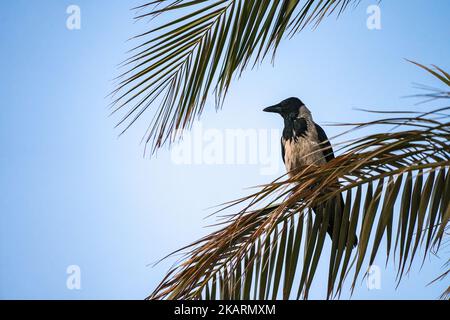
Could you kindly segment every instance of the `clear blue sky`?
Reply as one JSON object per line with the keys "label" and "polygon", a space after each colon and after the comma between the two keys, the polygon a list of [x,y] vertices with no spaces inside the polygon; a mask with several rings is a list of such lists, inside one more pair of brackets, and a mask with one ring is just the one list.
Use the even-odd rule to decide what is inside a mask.
{"label": "clear blue sky", "polygon": [[[106,96],[114,86],[110,80],[120,72],[115,66],[126,57],[125,53],[134,43],[124,41],[149,27],[145,22],[133,23],[130,9],[145,1],[127,0],[54,0],[32,1],[17,0],[4,3],[0,12],[1,65],[0,84],[1,107],[0,127],[0,298],[40,298],[63,299],[120,298],[141,299],[151,292],[170,265],[168,261],[153,268],[146,266],[169,252],[204,235],[208,230],[204,226],[215,221],[203,219],[211,211],[206,208],[248,194],[244,188],[267,182],[282,172],[269,176],[260,175],[258,165],[176,165],[170,161],[170,150],[162,150],[155,158],[142,158],[143,146],[139,144],[145,121],[117,140],[118,132],[113,129],[116,119],[108,117]],[[234,82],[223,110],[217,113],[209,103],[201,121],[206,128],[281,128],[281,120],[260,112],[261,108],[289,96],[298,96],[308,105],[318,123],[366,120],[371,116],[351,109],[357,107],[386,109],[401,108],[421,109],[413,101],[401,97],[418,92],[412,86],[413,81],[433,85],[435,81],[402,59],[407,58],[426,64],[434,63],[449,71],[450,35],[449,0],[382,1],[382,30],[366,29],[366,7],[378,1],[362,1],[361,7],[349,11],[337,21],[331,17],[315,31],[307,30],[293,39],[282,43],[274,67],[266,63]],[[433,257],[420,272],[417,266],[396,291],[392,266],[382,270],[382,290],[368,291],[364,284],[357,288],[354,298],[374,299],[418,298],[435,299],[448,283],[426,286],[441,270],[442,260]],[[69,31],[66,27],[66,8],[73,3],[80,6],[82,13],[82,30]],[[82,290],[67,290],[66,285],[66,267],[77,264],[81,269]],[[312,293],[312,298],[323,298],[327,266],[322,266]],[[331,137],[338,128],[326,128]]]}

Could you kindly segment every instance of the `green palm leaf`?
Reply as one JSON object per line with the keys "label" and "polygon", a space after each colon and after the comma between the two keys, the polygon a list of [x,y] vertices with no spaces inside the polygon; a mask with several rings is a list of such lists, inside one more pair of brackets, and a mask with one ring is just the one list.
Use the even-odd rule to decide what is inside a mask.
{"label": "green palm leaf", "polygon": [[148,3],[138,8],[145,11],[136,18],[140,19],[157,17],[162,14],[173,13],[176,18],[169,22],[163,23],[147,32],[135,37],[143,42],[132,50],[132,56],[123,64],[129,69],[118,77],[119,83],[113,94],[113,113],[121,113],[118,125],[124,132],[154,104],[159,103],[144,139],[146,143],[151,143],[153,151],[165,143],[174,141],[179,135],[177,130],[189,128],[195,118],[200,115],[211,92],[215,91],[216,107],[220,106],[234,76],[241,73],[250,63],[254,65],[262,61],[271,51],[274,55],[282,38],[289,34],[293,35],[309,24],[317,26],[324,17],[334,13],[338,15],[352,3],[357,4],[360,0],[257,0],[200,0],[196,1],[180,0],[161,0]]}

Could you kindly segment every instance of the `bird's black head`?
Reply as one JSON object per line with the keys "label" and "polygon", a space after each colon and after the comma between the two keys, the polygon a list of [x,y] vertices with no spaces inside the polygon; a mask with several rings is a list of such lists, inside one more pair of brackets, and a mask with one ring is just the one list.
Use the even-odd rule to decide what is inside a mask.
{"label": "bird's black head", "polygon": [[284,120],[284,124],[283,137],[285,140],[296,139],[299,137],[306,135],[308,128],[308,123],[311,123],[312,121],[311,113],[300,99],[292,97],[285,100],[276,105],[265,108],[263,111],[268,112],[278,113],[282,116]]}
{"label": "bird's black head", "polygon": [[266,108],[262,111],[268,112],[277,113],[281,115],[285,119],[289,118],[293,119],[298,117],[302,113],[303,109],[307,110],[304,104],[300,99],[293,97],[286,99],[279,103],[275,105]]}

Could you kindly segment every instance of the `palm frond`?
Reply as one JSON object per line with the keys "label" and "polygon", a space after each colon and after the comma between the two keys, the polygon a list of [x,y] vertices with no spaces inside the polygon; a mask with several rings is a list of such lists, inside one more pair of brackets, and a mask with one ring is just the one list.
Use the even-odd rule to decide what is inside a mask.
{"label": "palm frond", "polygon": [[[386,126],[394,126],[397,130],[372,134],[346,143],[339,156],[326,164],[303,167],[290,177],[279,178],[252,194],[228,204],[225,209],[244,203],[244,208],[222,222],[222,228],[185,248],[186,258],[173,268],[149,298],[154,299],[247,299],[308,298],[320,259],[327,257],[323,253],[328,221],[334,219],[334,227],[329,255],[328,287],[326,293],[328,298],[338,297],[342,291],[344,283],[348,278],[353,291],[358,280],[375,261],[382,241],[386,241],[386,262],[393,256],[398,270],[397,281],[408,271],[420,251],[426,256],[440,249],[450,215],[450,106],[420,114],[410,113],[363,124],[356,124],[354,128],[369,127],[377,131]],[[313,215],[309,209],[320,205],[322,213]],[[449,76],[438,68],[438,75],[431,73],[439,79]],[[357,249],[353,248],[355,232],[359,239]],[[345,200],[343,211],[339,207],[341,194]]]}
{"label": "palm frond", "polygon": [[334,13],[339,16],[351,3],[357,4],[360,0],[308,0],[304,1],[296,0],[209,0],[188,1],[184,0],[158,0],[143,5],[138,8],[144,11],[137,19],[150,18],[171,13],[177,18],[164,23],[137,37],[143,42],[132,51],[132,55],[123,63],[129,69],[118,77],[119,83],[113,94],[113,113],[123,111],[118,125],[125,132],[153,104],[160,103],[144,139],[147,144],[151,142],[153,151],[165,143],[174,141],[178,136],[178,129],[189,128],[195,118],[201,114],[210,93],[214,90],[216,99],[216,109],[220,106],[234,76],[241,73],[250,63],[254,65],[263,60],[270,52],[275,53],[281,40],[289,34],[293,35],[309,25],[317,26],[325,17]]}

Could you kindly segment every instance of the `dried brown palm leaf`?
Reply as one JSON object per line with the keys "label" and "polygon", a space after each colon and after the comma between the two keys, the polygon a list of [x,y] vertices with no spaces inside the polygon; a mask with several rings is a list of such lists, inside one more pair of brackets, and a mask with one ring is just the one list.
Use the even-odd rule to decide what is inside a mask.
{"label": "dried brown palm leaf", "polygon": [[[387,243],[386,261],[395,256],[397,262],[399,283],[410,267],[419,251],[426,255],[439,250],[450,216],[450,106],[421,114],[411,113],[362,124],[355,124],[352,128],[369,127],[375,132],[390,124],[395,130],[372,134],[343,144],[340,155],[326,164],[303,167],[289,177],[285,176],[262,187],[256,192],[226,205],[224,209],[233,208],[237,205],[245,205],[242,209],[222,222],[222,228],[183,249],[187,257],[174,267],[151,295],[149,299],[214,299],[248,299],[307,298],[321,257],[329,254],[329,267],[327,295],[331,299],[341,293],[345,280],[350,276],[353,290],[359,277],[364,274],[379,253],[380,243],[384,238]],[[323,252],[328,222],[333,217],[335,222],[330,253]],[[432,74],[439,79],[450,79],[441,69],[433,69]],[[342,195],[346,198],[343,211],[336,209],[340,205],[332,205]],[[323,213],[313,216],[309,209],[321,205]],[[359,238],[358,247],[353,249],[355,231]]]}

